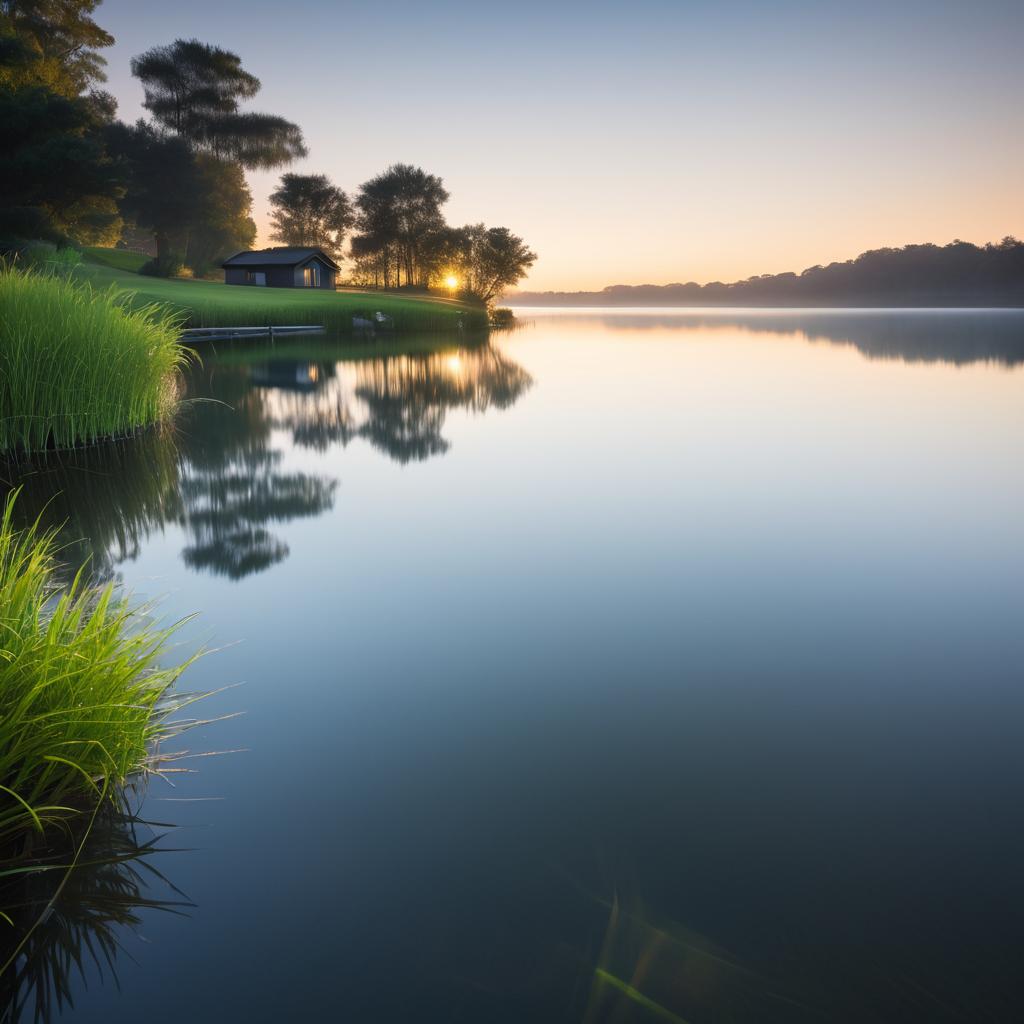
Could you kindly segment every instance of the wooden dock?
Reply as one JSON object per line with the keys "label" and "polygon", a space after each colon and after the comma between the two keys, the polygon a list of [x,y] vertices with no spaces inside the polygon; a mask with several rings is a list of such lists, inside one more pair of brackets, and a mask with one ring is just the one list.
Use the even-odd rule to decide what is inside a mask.
{"label": "wooden dock", "polygon": [[298,325],[280,326],[268,325],[263,326],[214,327],[185,329],[182,333],[183,340],[194,341],[268,336],[271,340],[277,337],[300,334],[324,333],[327,328],[323,325]]}

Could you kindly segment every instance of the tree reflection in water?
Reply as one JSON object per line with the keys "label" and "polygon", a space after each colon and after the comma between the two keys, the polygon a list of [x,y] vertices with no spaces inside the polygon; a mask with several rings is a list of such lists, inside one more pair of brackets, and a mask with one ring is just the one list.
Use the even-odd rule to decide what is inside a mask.
{"label": "tree reflection in water", "polygon": [[[809,342],[853,347],[868,359],[964,366],[980,362],[992,362],[1014,367],[1024,362],[1024,317],[1018,309],[933,310],[867,309],[824,310],[814,308],[751,310],[721,308],[712,312],[680,309],[638,313],[627,310],[601,313],[599,319],[604,328],[613,331],[671,331],[685,337],[685,333],[738,328],[759,335],[795,335]],[[587,313],[586,323],[592,326],[598,317]]]}
{"label": "tree reflection in water", "polygon": [[[319,366],[315,375],[320,385],[314,396],[296,394],[294,388],[278,397],[275,424],[290,431],[295,444],[323,451],[335,444],[345,445],[360,437],[398,462],[421,461],[448,451],[450,443],[441,435],[448,410],[463,409],[476,413],[511,407],[532,384],[530,374],[495,348],[483,346],[477,348]],[[257,379],[266,379],[267,371],[263,367],[253,369]],[[294,371],[281,375],[289,379],[301,374],[301,363]]]}
{"label": "tree reflection in water", "polygon": [[191,372],[188,395],[194,398],[181,420],[178,492],[180,503],[179,522],[190,539],[181,556],[190,567],[238,580],[278,563],[289,554],[286,542],[271,532],[267,525],[320,514],[332,506],[336,481],[322,476],[283,470],[283,453],[271,446],[272,425],[266,389],[253,388],[243,372],[221,372],[215,360],[209,360]]}
{"label": "tree reflection in water", "polygon": [[256,352],[250,343],[208,353],[189,372],[186,404],[172,429],[145,432],[132,440],[43,457],[34,464],[10,466],[0,474],[0,491],[23,487],[17,511],[28,521],[41,515],[45,526],[65,526],[66,558],[71,573],[87,563],[96,577],[111,578],[118,563],[136,557],[146,536],[172,523],[181,527],[187,539],[181,557],[190,568],[238,580],[270,568],[287,557],[289,546],[273,525],[322,514],[333,506],[337,482],[333,476],[290,468],[282,431],[289,433],[295,446],[323,453],[361,438],[401,464],[443,454],[450,446],[442,434],[447,412],[453,408],[479,412],[510,407],[533,383],[524,369],[490,346],[354,359],[350,348],[342,362],[328,346],[303,359],[301,344],[280,344],[270,351]]}

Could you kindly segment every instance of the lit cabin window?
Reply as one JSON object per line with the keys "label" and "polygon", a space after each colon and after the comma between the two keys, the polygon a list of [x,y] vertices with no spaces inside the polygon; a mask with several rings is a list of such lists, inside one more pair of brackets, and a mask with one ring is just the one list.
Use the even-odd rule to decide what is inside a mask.
{"label": "lit cabin window", "polygon": [[320,267],[316,263],[311,266],[304,268],[304,287],[320,287]]}
{"label": "lit cabin window", "polygon": [[245,277],[246,283],[255,283],[255,273],[252,271],[245,271]]}

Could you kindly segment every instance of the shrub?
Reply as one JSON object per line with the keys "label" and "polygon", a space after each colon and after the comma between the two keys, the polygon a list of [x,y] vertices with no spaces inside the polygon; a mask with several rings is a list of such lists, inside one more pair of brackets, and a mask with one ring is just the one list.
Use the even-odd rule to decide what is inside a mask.
{"label": "shrub", "polygon": [[516,318],[512,309],[505,307],[498,307],[489,310],[489,323],[491,327],[499,329],[508,329],[514,326]]}
{"label": "shrub", "polygon": [[69,272],[82,263],[82,252],[70,245],[58,246],[52,243],[43,241],[6,240],[0,243],[0,249],[4,254],[4,262],[15,266],[23,270],[32,270],[48,272]]}
{"label": "shrub", "polygon": [[8,267],[0,272],[0,451],[36,451],[51,447],[67,447],[104,437],[120,436],[168,417],[176,403],[178,371],[185,357],[180,344],[180,317],[152,304],[133,309],[127,305],[130,297],[112,290],[101,294],[84,284],[56,276],[22,272]]}
{"label": "shrub", "polygon": [[178,254],[172,254],[164,259],[153,258],[142,264],[138,269],[138,273],[146,276],[170,278],[180,276],[184,268],[184,261]]}

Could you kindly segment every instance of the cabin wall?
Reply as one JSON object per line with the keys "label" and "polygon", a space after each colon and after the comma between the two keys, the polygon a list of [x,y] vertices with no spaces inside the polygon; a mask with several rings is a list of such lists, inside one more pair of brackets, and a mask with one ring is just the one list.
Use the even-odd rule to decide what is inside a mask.
{"label": "cabin wall", "polygon": [[[267,287],[305,288],[303,269],[311,264],[308,262],[299,266],[253,266],[225,267],[225,284],[244,285],[255,287],[262,287],[246,280],[246,272],[259,272],[265,274]],[[320,261],[315,259],[320,268],[320,289],[335,289],[336,271]]]}
{"label": "cabin wall", "polygon": [[293,287],[292,271],[292,267],[286,266],[275,266],[265,268],[268,287]]}
{"label": "cabin wall", "polygon": [[292,272],[293,268],[289,266],[244,266],[240,267],[225,267],[225,284],[242,285],[254,287],[264,287],[246,279],[247,272],[255,272],[264,273],[266,280],[265,287],[294,287]]}

